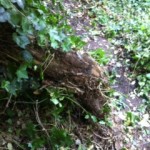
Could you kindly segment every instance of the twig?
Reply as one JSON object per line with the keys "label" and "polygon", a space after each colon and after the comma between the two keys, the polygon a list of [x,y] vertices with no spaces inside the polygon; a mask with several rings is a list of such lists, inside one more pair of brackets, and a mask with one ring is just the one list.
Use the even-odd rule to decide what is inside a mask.
{"label": "twig", "polygon": [[12,93],[9,98],[5,107],[5,111],[7,107],[8,108],[12,97]]}
{"label": "twig", "polygon": [[[36,100],[36,107],[34,109],[36,117],[37,122],[38,122],[42,129],[46,134],[49,140],[50,138],[50,136],[48,132],[44,126],[39,116],[38,105],[38,100]],[[49,148],[52,149],[52,146],[50,141],[49,146]]]}
{"label": "twig", "polygon": [[17,59],[10,55],[4,52],[0,51],[0,53],[4,54],[9,58],[16,62],[19,62]]}
{"label": "twig", "polygon": [[38,100],[36,100],[36,108],[34,108],[35,113],[36,117],[36,119],[39,124],[42,128],[43,132],[44,130],[46,134],[49,138],[50,136],[46,129],[42,123],[40,117],[39,118],[38,107]]}
{"label": "twig", "polygon": [[[32,102],[20,101],[16,101],[15,103],[28,104],[36,104],[37,102]],[[47,100],[47,98],[44,99],[40,101],[38,101],[38,104],[39,104]]]}
{"label": "twig", "polygon": [[96,145],[98,148],[98,150],[103,150],[103,147],[99,144],[93,141],[91,142]]}
{"label": "twig", "polygon": [[2,147],[0,147],[1,150],[8,150],[8,148]]}
{"label": "twig", "polygon": [[[53,54],[51,55],[50,53],[43,64],[43,66],[46,65],[44,69],[43,70],[43,74],[45,71],[48,67],[54,58],[55,55]],[[50,59],[50,57],[51,57],[51,58]]]}
{"label": "twig", "polygon": [[101,139],[108,140],[112,138],[110,137],[103,137],[99,135],[94,132],[93,132],[95,136],[96,136]]}
{"label": "twig", "polygon": [[18,141],[13,140],[12,142],[17,145],[20,149],[24,150],[26,149],[17,142]]}

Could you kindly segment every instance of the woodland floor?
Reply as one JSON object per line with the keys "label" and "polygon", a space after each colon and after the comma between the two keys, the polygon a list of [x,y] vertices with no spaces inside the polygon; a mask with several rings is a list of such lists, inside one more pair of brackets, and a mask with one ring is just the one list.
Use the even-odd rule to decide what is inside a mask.
{"label": "woodland floor", "polygon": [[[129,132],[125,132],[123,119],[124,113],[131,110],[136,113],[141,106],[142,99],[138,97],[133,94],[135,87],[131,83],[130,78],[127,77],[130,72],[128,68],[124,64],[124,52],[117,49],[100,33],[94,33],[94,30],[91,24],[89,16],[87,14],[87,10],[83,11],[83,5],[79,2],[74,2],[71,0],[66,0],[64,5],[68,13],[72,14],[72,18],[68,18],[68,21],[75,30],[77,35],[81,36],[87,44],[81,52],[88,52],[100,48],[104,49],[107,56],[110,57],[110,62],[105,68],[109,73],[115,72],[115,82],[111,87],[116,90],[117,94],[115,100],[119,101],[118,105],[122,105],[122,109],[118,109],[114,108],[111,113],[112,123],[113,121],[112,132],[108,127],[102,126],[100,130],[99,127],[90,125],[91,123],[84,119],[79,121],[80,112],[76,113],[72,118],[67,118],[68,122],[64,122],[56,125],[63,128],[68,128],[73,135],[76,142],[71,150],[83,150],[78,148],[79,144],[85,145],[86,145],[85,150],[145,150],[150,150],[150,135],[146,135],[137,128],[129,128]],[[37,124],[39,134],[45,134],[46,131],[41,129],[40,122],[44,122],[51,119],[48,109],[48,107],[43,107],[38,110],[34,109],[35,107],[35,103],[23,101],[16,101],[16,103],[11,106],[10,103],[11,110],[6,111],[6,113],[1,112],[0,115],[1,122],[0,123],[0,127],[4,130],[0,130],[0,150],[8,149],[11,147],[11,143],[17,147],[17,149],[24,149],[19,143],[29,143],[27,134],[25,137],[20,136],[20,132],[28,132],[25,130],[26,126],[26,122],[30,122],[32,121]],[[45,122],[44,126],[48,130],[51,126],[51,124],[46,124]],[[87,149],[86,140],[90,143]],[[51,149],[44,148],[40,150],[49,150]],[[1,110],[6,107],[1,105]],[[99,32],[103,28],[99,27]],[[33,128],[31,123],[30,129]],[[3,147],[7,144],[7,148]],[[123,149],[123,147],[129,148],[127,149]],[[16,113],[13,112],[14,108]],[[120,98],[122,100],[120,103]]]}
{"label": "woodland floor", "polygon": [[[144,135],[136,126],[133,130],[132,127],[128,134],[124,131],[123,126],[123,122],[121,117],[121,113],[123,115],[126,111],[138,112],[143,102],[142,98],[139,97],[134,94],[133,94],[136,87],[131,83],[131,79],[128,76],[128,74],[132,74],[129,69],[124,63],[126,56],[125,52],[113,46],[110,41],[106,39],[101,33],[101,32],[95,34],[94,31],[91,21],[91,19],[88,15],[88,10],[84,9],[85,8],[83,3],[78,2],[74,2],[70,0],[66,0],[65,5],[66,9],[70,14],[74,14],[74,16],[70,18],[68,18],[68,20],[76,32],[76,34],[82,37],[85,41],[87,43],[83,50],[85,52],[96,50],[96,49],[101,48],[105,50],[106,54],[110,59],[110,60],[106,67],[106,70],[111,72],[115,72],[115,82],[112,86],[112,87],[115,91],[121,95],[122,99],[123,99],[122,104],[124,108],[120,110],[118,110],[114,109],[111,113],[112,113],[113,127],[113,131],[116,135],[114,147],[112,149],[120,150],[124,147],[128,148],[130,150],[150,150],[150,135]],[[99,28],[95,30],[101,31],[102,29],[100,26]],[[115,97],[119,99],[118,95]]]}

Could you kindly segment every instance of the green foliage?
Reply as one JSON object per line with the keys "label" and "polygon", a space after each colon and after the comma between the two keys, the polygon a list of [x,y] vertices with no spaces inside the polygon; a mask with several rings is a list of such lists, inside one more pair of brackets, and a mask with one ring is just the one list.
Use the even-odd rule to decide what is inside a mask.
{"label": "green foliage", "polygon": [[149,98],[150,94],[150,83],[149,74],[145,74],[147,75],[141,75],[137,76],[138,83],[140,87],[137,92],[138,94],[138,96],[142,96],[149,100],[150,100],[150,96]]}
{"label": "green foliage", "polygon": [[[13,95],[17,95],[21,89],[20,86],[24,80],[29,80],[28,71],[27,71],[33,64],[33,57],[27,48],[34,42],[45,49],[58,49],[67,52],[73,49],[81,49],[84,43],[79,37],[75,36],[73,31],[71,27],[67,25],[65,17],[65,12],[61,3],[62,2],[56,1],[48,2],[46,3],[40,0],[36,1],[32,0],[23,1],[25,0],[0,0],[0,23],[9,23],[13,27],[15,31],[12,35],[13,40],[15,41],[17,45],[23,49],[21,52],[23,61],[25,61],[18,68],[12,64],[8,66],[11,70],[8,70],[8,75],[5,80],[1,83],[1,87],[9,93]],[[42,77],[43,79],[43,74]],[[53,101],[54,103],[54,98]]]}
{"label": "green foliage", "polygon": [[[2,79],[1,84],[1,89],[4,89],[8,94],[9,98],[8,103],[13,101],[15,99],[16,104],[21,98],[21,101],[27,103],[35,105],[37,99],[46,99],[41,105],[48,110],[49,117],[48,119],[44,117],[42,119],[34,116],[33,120],[29,119],[29,120],[25,122],[23,120],[23,127],[15,131],[14,123],[11,115],[14,116],[12,112],[9,112],[7,123],[10,127],[8,129],[10,133],[16,133],[18,137],[23,137],[23,143],[18,144],[21,149],[30,149],[32,150],[49,148],[52,143],[52,149],[60,149],[60,147],[67,149],[72,146],[73,142],[72,136],[68,133],[68,123],[65,131],[62,126],[65,125],[65,121],[69,118],[75,107],[80,110],[84,112],[84,114],[88,113],[93,121],[97,123],[97,118],[88,112],[78,103],[76,101],[73,94],[65,89],[48,87],[43,95],[39,93],[44,91],[39,90],[40,86],[41,86],[38,80],[40,77],[36,78],[31,77],[31,75],[27,70],[33,70],[34,59],[30,51],[32,44],[35,44],[37,48],[39,45],[42,49],[51,50],[49,51],[58,50],[62,50],[63,52],[67,52],[71,50],[77,50],[82,48],[85,44],[79,37],[74,35],[74,31],[72,29],[67,23],[66,17],[66,13],[63,8],[61,1],[55,1],[44,2],[41,0],[0,0],[0,23],[2,24],[11,25],[15,33],[10,33],[14,42],[22,49],[20,53],[22,57],[21,63],[18,67],[18,64],[14,62],[9,64],[6,73],[5,78]],[[46,128],[44,131],[38,126],[42,124],[44,127],[46,123],[49,123],[48,130]],[[22,118],[30,113],[28,111],[24,114],[22,113],[24,109],[19,113]],[[43,72],[41,69],[41,79],[43,79]],[[34,69],[36,72],[37,68],[35,65]],[[37,121],[42,120],[41,124]],[[32,110],[29,105],[30,111]],[[37,119],[35,124],[35,118]],[[9,149],[11,146],[9,143]],[[36,111],[34,107],[35,113]],[[14,146],[12,143],[12,147]]]}
{"label": "green foliage", "polygon": [[26,64],[22,65],[18,68],[18,69],[16,73],[18,80],[23,79],[28,79],[27,66]]}
{"label": "green foliage", "polygon": [[60,146],[66,147],[70,147],[73,143],[73,142],[70,135],[64,130],[62,129],[53,128],[51,131],[51,142],[56,144],[54,144],[54,149],[57,148],[62,147]]}
{"label": "green foliage", "polygon": [[89,52],[88,53],[101,65],[106,65],[107,64],[109,60],[107,56],[106,55],[104,50],[100,48],[97,49]]}
{"label": "green foliage", "polygon": [[[73,31],[70,26],[67,25],[66,20],[63,15],[64,11],[62,8],[62,4],[61,6],[60,3],[55,2],[55,4],[51,3],[53,2],[49,2],[51,6],[46,6],[44,2],[40,1],[28,0],[27,1],[21,0],[5,0],[7,1],[1,0],[0,3],[0,14],[1,12],[0,22],[8,22],[16,29],[16,33],[13,34],[13,38],[14,40],[18,45],[19,46],[24,49],[30,44],[31,44],[31,37],[35,37],[37,41],[39,46],[46,47],[51,47],[54,49],[61,49],[66,52],[71,50],[71,49],[75,47],[80,49],[83,45],[85,43],[81,41],[79,37],[74,36]],[[56,9],[57,7],[57,13],[53,12],[54,7]]]}
{"label": "green foliage", "polygon": [[36,150],[38,148],[43,148],[44,144],[46,143],[46,139],[43,139],[45,138],[41,136],[37,133],[36,129],[37,131],[37,126],[32,122],[31,121],[27,123],[26,126],[26,127],[23,132],[24,134],[24,135],[28,136],[28,139],[32,140],[26,144],[28,145],[25,147],[29,147],[27,148],[31,150]]}
{"label": "green foliage", "polygon": [[117,47],[120,47],[126,50],[127,56],[130,60],[129,64],[128,64],[133,71],[134,72],[133,76],[138,82],[139,87],[138,90],[138,94],[140,91],[140,95],[146,97],[144,98],[149,99],[150,93],[149,79],[147,78],[147,74],[149,77],[150,69],[149,65],[150,59],[150,48],[149,44],[150,44],[149,38],[150,34],[150,30],[149,26],[150,22],[150,5],[149,1],[144,1],[140,0],[136,1],[132,0],[128,1],[129,0],[120,1],[116,0],[118,1],[101,1],[101,4],[100,9],[98,6],[93,8],[90,13],[95,16],[94,22],[95,22],[103,26],[103,34],[113,42],[111,43]]}
{"label": "green foliage", "polygon": [[[18,85],[26,79],[27,80],[29,79],[28,72],[28,68],[32,69],[33,62],[33,57],[30,52],[30,45],[36,43],[40,46],[45,49],[50,49],[61,50],[67,52],[73,49],[81,49],[84,43],[79,37],[75,36],[73,31],[71,27],[67,25],[67,22],[65,16],[66,15],[62,5],[60,1],[54,1],[46,3],[40,0],[37,1],[33,0],[0,0],[0,23],[8,23],[12,26],[15,31],[12,35],[13,40],[15,41],[17,45],[23,49],[20,53],[22,54],[23,63],[18,68],[12,64],[8,67],[12,69],[8,71],[8,77],[1,83],[2,85],[1,87],[9,93],[16,96],[20,89]],[[13,70],[13,73],[10,71]],[[43,74],[42,77],[43,80]]]}
{"label": "green foliage", "polygon": [[127,112],[126,115],[125,125],[128,126],[135,126],[140,120],[140,118],[132,112]]}
{"label": "green foliage", "polygon": [[10,14],[6,11],[5,10],[3,7],[0,7],[0,16],[1,14],[0,18],[0,22],[5,22],[9,20],[10,18]]}
{"label": "green foliage", "polygon": [[10,81],[3,80],[1,84],[1,88],[5,89],[6,91],[12,95],[16,95],[16,85],[15,81],[10,82]]}
{"label": "green foliage", "polygon": [[68,92],[65,88],[57,88],[49,87],[51,88],[46,88],[47,91],[50,97],[50,101],[56,106],[58,106],[58,108],[64,107],[63,106],[64,104],[63,104],[65,100],[65,105],[66,103],[72,101],[70,102],[74,102],[75,100],[73,93],[72,94],[69,90]]}
{"label": "green foliage", "polygon": [[85,119],[89,119],[96,123],[97,121],[98,123],[98,120],[96,116],[89,114],[88,113],[85,117]]}
{"label": "green foliage", "polygon": [[[16,136],[21,139],[24,139],[17,142],[21,148],[22,149],[36,150],[37,149],[50,148],[50,144],[52,147],[52,149],[60,149],[60,147],[62,147],[66,149],[70,149],[70,148],[74,142],[73,138],[68,130],[70,125],[71,127],[71,123],[68,127],[68,122],[70,122],[66,120],[68,119],[69,112],[73,111],[69,108],[73,107],[71,105],[65,106],[65,110],[64,107],[64,103],[62,107],[55,107],[55,104],[50,100],[49,102],[49,96],[48,98],[49,92],[47,95],[47,91],[44,90],[44,92],[42,96],[37,96],[34,100],[34,96],[30,94],[26,96],[24,93],[23,98],[23,100],[25,103],[27,107],[23,106],[23,110],[15,109],[15,110],[11,108],[11,106],[7,109],[5,113],[6,117],[6,121],[1,122],[1,125],[4,124],[6,128],[7,132],[8,132]],[[59,98],[63,95],[64,96],[66,92],[55,88],[51,89],[52,96],[55,91],[55,97]],[[36,110],[34,111],[39,113],[39,118],[35,116],[35,113],[31,111],[35,104],[36,104],[35,99],[38,97],[39,100],[42,99],[38,104],[39,110],[40,111]],[[27,100],[25,100],[31,98],[27,96],[31,96],[32,101]],[[38,123],[38,119],[39,121],[40,119],[42,126]],[[41,113],[43,109],[45,113]],[[67,121],[66,127],[65,126],[65,122]],[[65,99],[64,97],[64,101],[68,99],[67,98]],[[61,111],[61,113],[59,109],[63,109]],[[21,97],[22,99],[22,96],[20,96],[19,101]],[[1,129],[0,131],[3,130],[5,129]],[[14,100],[13,97],[12,100]],[[43,100],[44,97],[45,100]],[[59,110],[60,113],[58,113]],[[16,102],[17,104],[17,99]],[[32,115],[29,114],[31,113]],[[19,124],[16,123],[18,122]]]}

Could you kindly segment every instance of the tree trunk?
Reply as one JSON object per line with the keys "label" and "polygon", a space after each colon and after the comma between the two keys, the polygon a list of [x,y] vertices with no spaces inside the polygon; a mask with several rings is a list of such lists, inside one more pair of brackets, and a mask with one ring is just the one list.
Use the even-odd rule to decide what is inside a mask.
{"label": "tree trunk", "polygon": [[[64,87],[72,91],[76,96],[78,101],[81,105],[89,110],[97,116],[99,117],[102,116],[101,110],[107,100],[103,91],[107,86],[107,82],[105,77],[104,76],[103,69],[99,67],[99,65],[87,54],[82,54],[78,52],[73,52],[65,53],[58,51],[52,54],[48,53],[46,55],[46,52],[38,48],[36,48],[30,47],[30,51],[34,57],[34,61],[38,66],[38,64],[42,65],[45,78],[44,79],[43,84],[47,84],[48,85],[52,82],[56,84],[59,87]],[[6,65],[7,66],[9,62],[21,63],[22,61],[20,53],[20,49],[10,40],[11,38],[7,36],[3,36],[3,41],[0,41],[0,63],[2,63]],[[9,41],[11,43],[6,43]]]}

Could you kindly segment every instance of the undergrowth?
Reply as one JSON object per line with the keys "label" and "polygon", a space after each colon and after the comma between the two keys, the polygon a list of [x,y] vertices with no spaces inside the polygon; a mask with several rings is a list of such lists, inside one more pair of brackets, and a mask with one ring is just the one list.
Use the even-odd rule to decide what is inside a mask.
{"label": "undergrowth", "polygon": [[[130,83],[135,89],[128,95],[124,95],[116,91],[113,91],[111,96],[112,100],[110,105],[112,105],[111,108],[116,110],[116,113],[122,121],[118,124],[121,126],[117,128],[123,128],[124,133],[123,138],[124,143],[122,145],[122,149],[141,149],[138,144],[138,140],[136,140],[137,134],[141,135],[141,140],[143,140],[143,143],[148,143],[148,141],[143,139],[149,137],[150,133],[149,131],[150,123],[149,117],[150,99],[150,45],[149,47],[150,42],[149,38],[150,34],[150,30],[149,26],[150,22],[150,0],[129,0],[119,1],[121,0],[111,1],[103,0],[101,1],[96,1],[94,2],[90,1],[92,5],[89,9],[88,14],[91,20],[92,24],[95,28],[94,31],[98,33],[101,27],[101,35],[110,41],[112,49],[109,51],[112,51],[116,60],[116,66],[125,68],[125,75],[128,79]],[[140,97],[141,101],[138,107],[135,107],[134,104],[132,106],[132,101],[135,97]],[[114,74],[112,74],[112,80],[115,81],[115,77],[118,77],[114,70]],[[130,101],[131,106],[126,105],[126,100]],[[129,100],[127,98],[131,96],[132,98]],[[126,74],[126,69],[127,71],[128,74]]]}
{"label": "undergrowth", "polygon": [[149,27],[150,21],[150,4],[148,0],[142,1],[144,0],[137,0],[139,1],[134,0],[116,1],[104,1],[106,0],[99,2],[98,3],[95,7],[93,7],[89,13],[90,16],[96,16],[93,20],[93,24],[100,25],[101,25],[102,29],[102,32],[106,38],[108,38],[115,47],[120,49],[124,54],[125,64],[125,66],[129,67],[132,73],[130,76],[134,80],[134,84],[137,84],[136,94],[138,94],[138,96],[142,96],[145,100],[150,101],[149,96],[150,98],[150,69],[149,65],[150,59],[150,45],[149,47],[150,40],[149,42],[150,31]]}
{"label": "undergrowth", "polygon": [[[49,2],[49,3],[38,0],[0,0],[0,28],[2,24],[9,23],[13,29],[12,38],[17,45],[21,48],[22,62],[19,67],[9,65],[7,74],[1,77],[0,75],[1,88],[0,103],[1,108],[5,112],[1,112],[2,118],[1,126],[10,134],[5,135],[4,131],[0,130],[1,133],[0,140],[4,141],[3,146],[10,150],[14,148],[34,150],[40,148],[65,149],[65,150],[73,148],[72,145],[76,144],[79,150],[89,148],[91,143],[90,138],[87,137],[87,145],[83,145],[76,135],[72,134],[77,127],[76,122],[81,123],[79,118],[83,120],[88,124],[88,120],[106,126],[112,126],[107,115],[105,120],[100,120],[90,113],[79,104],[77,102],[73,93],[62,88],[54,87],[48,87],[41,89],[41,81],[44,77],[42,68],[37,68],[42,71],[38,78],[33,78],[27,71],[31,69],[35,71],[38,66],[34,65],[34,61],[29,49],[32,44],[35,43],[46,51],[52,51],[60,50],[67,52],[73,49],[74,50],[82,49],[85,43],[77,36],[74,35],[74,31],[72,29],[67,23],[67,14],[63,7],[62,2],[54,0]],[[150,30],[149,26],[150,22],[150,4],[149,0],[138,0],[111,1],[104,0],[100,1],[94,1],[94,5],[88,8],[88,14],[91,18],[93,25],[101,27],[102,34],[117,48],[118,48],[123,52],[126,66],[130,68],[131,72],[130,76],[137,88],[135,92],[138,96],[142,96],[146,103],[139,111],[145,111],[150,105],[150,68],[149,64],[150,60],[149,39],[150,34]],[[139,125],[144,128],[148,120],[148,116],[147,114],[143,120],[135,112],[127,111],[124,120],[124,126],[126,130]],[[109,61],[102,49],[96,49],[98,50],[89,52],[101,65],[105,65]],[[113,105],[118,109],[126,107],[122,96],[116,92],[110,92],[110,96],[119,98],[115,100]],[[103,111],[110,111],[110,107],[106,106]],[[12,137],[13,132],[16,137]],[[24,108],[26,104],[28,108]]]}
{"label": "undergrowth", "polygon": [[[75,148],[81,150],[90,147],[91,142],[88,136],[84,138],[88,141],[83,144],[73,132],[77,127],[76,122],[80,123],[84,120],[85,123],[89,123],[90,126],[89,120],[98,124],[110,126],[109,120],[100,120],[85,109],[75,100],[75,96],[71,92],[59,87],[49,87],[43,88],[41,83],[44,78],[43,72],[44,72],[43,68],[34,64],[34,59],[30,51],[30,47],[35,44],[46,52],[53,52],[61,49],[64,52],[68,52],[71,50],[75,50],[82,49],[85,43],[77,36],[74,33],[71,27],[67,24],[66,17],[66,13],[60,0],[56,1],[54,0],[49,2],[38,0],[0,0],[0,27],[1,29],[9,24],[12,29],[11,37],[16,44],[20,47],[21,61],[20,65],[13,63],[9,64],[6,69],[1,66],[1,70],[2,76],[0,76],[0,80],[1,86],[0,90],[1,94],[0,96],[1,120],[1,126],[0,133],[1,131],[0,141],[3,141],[2,146],[10,150],[15,149],[29,149],[33,150],[40,149],[63,149],[68,150],[74,148],[73,146],[78,146]],[[98,54],[104,58],[101,63],[105,64],[106,62],[103,51],[99,50]],[[27,71],[31,70],[36,74],[36,70],[41,70],[37,77],[35,77]],[[109,107],[104,107],[104,111],[109,111]],[[9,50],[13,52],[13,48]]]}

